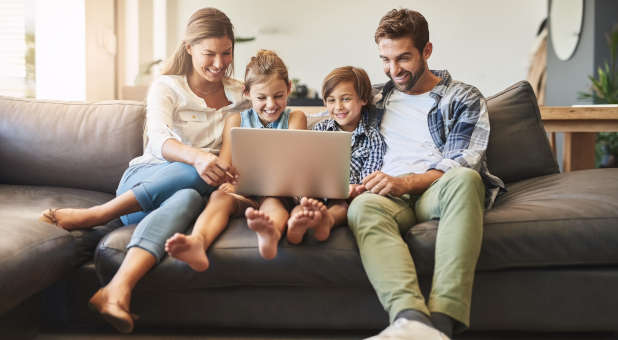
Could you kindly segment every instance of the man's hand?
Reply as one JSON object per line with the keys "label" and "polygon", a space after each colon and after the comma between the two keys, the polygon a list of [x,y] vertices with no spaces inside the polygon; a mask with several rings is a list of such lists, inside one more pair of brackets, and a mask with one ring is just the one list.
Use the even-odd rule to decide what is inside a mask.
{"label": "man's hand", "polygon": [[367,190],[362,184],[350,184],[349,187],[349,199],[352,199],[359,195],[363,192]]}
{"label": "man's hand", "polygon": [[384,196],[388,195],[398,197],[409,192],[409,190],[406,185],[406,181],[401,177],[396,177],[390,176],[380,171],[376,171],[363,179],[362,184],[366,189],[367,191]]}
{"label": "man's hand", "polygon": [[202,179],[208,184],[212,186],[218,186],[225,182],[235,182],[238,176],[235,169],[231,165],[227,164],[214,154],[205,152],[199,152],[192,164]]}

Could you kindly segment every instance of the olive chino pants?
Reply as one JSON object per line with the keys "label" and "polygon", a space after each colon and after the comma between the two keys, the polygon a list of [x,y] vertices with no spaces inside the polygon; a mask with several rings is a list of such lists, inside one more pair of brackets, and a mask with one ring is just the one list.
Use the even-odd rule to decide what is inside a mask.
{"label": "olive chino pants", "polygon": [[[452,168],[437,180],[420,196],[387,197],[371,193],[363,193],[351,202],[348,212],[348,223],[356,239],[364,268],[376,292],[381,303],[389,315],[391,323],[400,311],[407,309],[415,309],[428,315],[433,312],[438,312],[448,315],[468,327],[470,314],[470,304],[475,268],[481,248],[485,190],[481,177],[476,171],[466,168]],[[402,236],[413,224],[439,218],[436,245],[434,274],[428,303],[426,303],[418,284],[416,269],[406,242]]]}

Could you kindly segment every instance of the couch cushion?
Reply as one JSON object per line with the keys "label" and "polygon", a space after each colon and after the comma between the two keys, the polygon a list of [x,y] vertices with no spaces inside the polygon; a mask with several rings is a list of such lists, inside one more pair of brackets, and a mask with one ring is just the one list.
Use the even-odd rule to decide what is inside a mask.
{"label": "couch cushion", "polygon": [[55,226],[37,220],[41,211],[49,207],[86,207],[101,203],[109,199],[112,195],[76,189],[6,185],[0,185],[0,242],[0,314],[5,312],[33,294],[43,289],[92,256],[93,250],[102,235],[110,231],[111,227],[98,227],[93,230],[68,232]]}
{"label": "couch cushion", "polygon": [[145,111],[143,104],[136,102],[111,101],[94,103],[31,100],[6,97],[0,97],[0,161],[3,165],[0,169],[0,183],[61,186],[108,192],[114,193],[123,171],[127,168],[129,161],[142,153]]}
{"label": "couch cushion", "polygon": [[506,183],[514,182],[520,180],[559,172],[559,168],[551,151],[545,130],[542,123],[535,95],[529,83],[525,81],[521,81],[502,91],[488,98],[487,101],[491,130],[487,152],[487,161],[490,172],[499,177]]}
{"label": "couch cushion", "polygon": [[[494,207],[485,214],[483,243],[477,269],[481,271],[514,268],[543,268],[553,266],[593,266],[618,264],[618,169],[594,169],[546,176],[522,181],[508,186],[508,192],[497,200]],[[406,237],[419,271],[428,273],[433,270],[437,222],[433,221],[416,225],[407,233]]]}
{"label": "couch cushion", "polygon": [[[334,229],[328,241],[323,243],[317,242],[307,237],[302,246],[289,245],[285,240],[280,242],[278,255],[274,260],[268,261],[262,259],[258,252],[256,234],[248,228],[244,219],[236,218],[231,221],[226,231],[217,239],[207,253],[212,266],[204,273],[197,273],[184,263],[166,256],[160,264],[151,271],[143,281],[143,288],[169,290],[215,287],[259,286],[342,287],[370,287],[360,261],[357,248],[350,230],[346,227],[339,227]],[[95,255],[95,263],[99,276],[105,281],[110,280],[124,258],[125,248],[134,229],[133,225],[117,229],[108,235],[100,242]]]}

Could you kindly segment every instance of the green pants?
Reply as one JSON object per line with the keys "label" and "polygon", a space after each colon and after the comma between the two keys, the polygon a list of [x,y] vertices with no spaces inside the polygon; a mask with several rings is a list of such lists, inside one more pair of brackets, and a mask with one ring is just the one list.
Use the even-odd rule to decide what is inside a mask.
{"label": "green pants", "polygon": [[[382,304],[389,315],[391,323],[399,312],[405,309],[414,309],[429,315],[432,311],[447,314],[467,327],[469,326],[470,304],[475,269],[481,246],[485,189],[479,174],[475,171],[467,168],[455,168],[448,171],[428,188],[422,195],[411,197],[407,195],[397,198],[386,197],[371,193],[364,193],[352,201],[348,211],[348,223],[355,236],[364,268]],[[407,245],[402,236],[413,224],[439,218],[435,255],[435,265],[431,291],[427,304],[418,285],[416,269]]]}

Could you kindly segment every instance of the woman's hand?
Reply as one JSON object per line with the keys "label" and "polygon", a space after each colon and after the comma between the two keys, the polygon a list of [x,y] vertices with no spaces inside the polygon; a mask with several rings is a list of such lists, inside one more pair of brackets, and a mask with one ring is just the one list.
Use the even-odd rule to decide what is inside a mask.
{"label": "woman's hand", "polygon": [[212,153],[203,152],[199,152],[196,156],[193,162],[194,167],[202,179],[208,184],[212,186],[218,186],[226,182],[235,182],[238,176],[235,168],[228,164]]}

